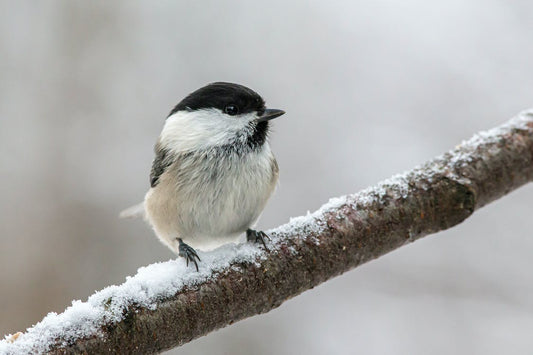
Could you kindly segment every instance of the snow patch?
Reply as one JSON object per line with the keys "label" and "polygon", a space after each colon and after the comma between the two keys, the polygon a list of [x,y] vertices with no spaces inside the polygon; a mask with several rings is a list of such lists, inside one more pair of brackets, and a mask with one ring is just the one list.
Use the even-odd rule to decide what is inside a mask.
{"label": "snow patch", "polygon": [[155,310],[158,301],[172,296],[185,287],[198,285],[214,277],[218,273],[228,268],[230,264],[238,262],[256,263],[266,257],[266,253],[256,246],[248,243],[243,244],[228,244],[210,252],[198,252],[201,259],[198,273],[191,266],[187,267],[184,259],[170,260],[139,268],[136,276],[128,277],[123,284],[110,286],[90,296],[86,302],[75,300],[61,315],[51,312],[40,322],[28,329],[15,340],[10,342],[11,335],[6,336],[4,340],[0,341],[0,354],[32,354],[45,352],[60,338],[63,346],[77,339],[100,334],[100,330],[103,325],[110,322],[117,322],[123,319],[125,311],[133,304]]}

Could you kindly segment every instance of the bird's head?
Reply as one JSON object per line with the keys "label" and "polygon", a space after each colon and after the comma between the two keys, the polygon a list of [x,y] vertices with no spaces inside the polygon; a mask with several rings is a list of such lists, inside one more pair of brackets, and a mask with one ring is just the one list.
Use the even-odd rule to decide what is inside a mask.
{"label": "bird's head", "polygon": [[266,108],[264,100],[254,91],[244,86],[238,84],[222,82],[216,82],[201,88],[191,93],[175,106],[168,116],[160,138],[160,143],[165,147],[179,153],[202,150],[220,146],[233,146],[254,149],[260,147],[266,142],[269,126],[269,121],[284,114],[282,110]]}

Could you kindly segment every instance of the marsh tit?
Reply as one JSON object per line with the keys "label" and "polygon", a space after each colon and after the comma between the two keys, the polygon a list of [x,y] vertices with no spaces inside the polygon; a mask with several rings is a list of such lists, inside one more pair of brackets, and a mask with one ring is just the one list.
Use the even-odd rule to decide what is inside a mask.
{"label": "marsh tit", "polygon": [[155,147],[155,155],[150,176],[150,187],[143,202],[122,212],[121,217],[144,216],[153,228],[160,241],[178,255],[195,264],[197,271],[199,258],[194,248],[209,250],[229,242],[236,242],[244,231],[248,241],[259,242],[266,248],[264,232],[251,229],[260,215],[278,180],[278,165],[267,140],[270,120],[285,114],[282,110],[265,108],[265,103],[259,94],[244,86],[225,82],[215,82],[192,92],[174,107],[168,116]]}

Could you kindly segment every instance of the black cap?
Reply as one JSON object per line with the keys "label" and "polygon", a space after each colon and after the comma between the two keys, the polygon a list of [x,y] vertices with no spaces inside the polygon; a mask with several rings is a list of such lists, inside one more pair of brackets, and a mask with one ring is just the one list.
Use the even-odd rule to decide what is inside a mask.
{"label": "black cap", "polygon": [[215,108],[224,112],[228,106],[232,106],[232,112],[240,114],[255,112],[263,113],[265,109],[265,103],[261,96],[254,91],[244,86],[235,83],[219,82],[215,82],[201,88],[191,93],[175,106],[169,114],[170,116],[179,111],[192,111],[200,109]]}

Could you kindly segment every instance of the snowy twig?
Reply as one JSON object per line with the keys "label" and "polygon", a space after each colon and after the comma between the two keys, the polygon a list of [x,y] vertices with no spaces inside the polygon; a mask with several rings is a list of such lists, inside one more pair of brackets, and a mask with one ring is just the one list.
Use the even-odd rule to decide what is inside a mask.
{"label": "snowy twig", "polygon": [[461,222],[478,208],[533,180],[533,111],[526,111],[499,127],[476,135],[453,150],[418,167],[356,194],[334,199],[313,214],[293,219],[289,223],[268,232],[271,237],[268,253],[250,244],[227,245],[212,252],[199,254],[202,260],[199,272],[187,267],[181,259],[151,265],[139,269],[138,273],[119,286],[111,286],[92,295],[86,302],[76,301],[60,315],[52,313],[24,333],[9,337],[0,343],[0,353],[84,353],[95,354],[111,352],[126,353],[153,353],[177,346],[244,318],[269,311],[289,299],[333,277],[428,234],[449,228]]}

